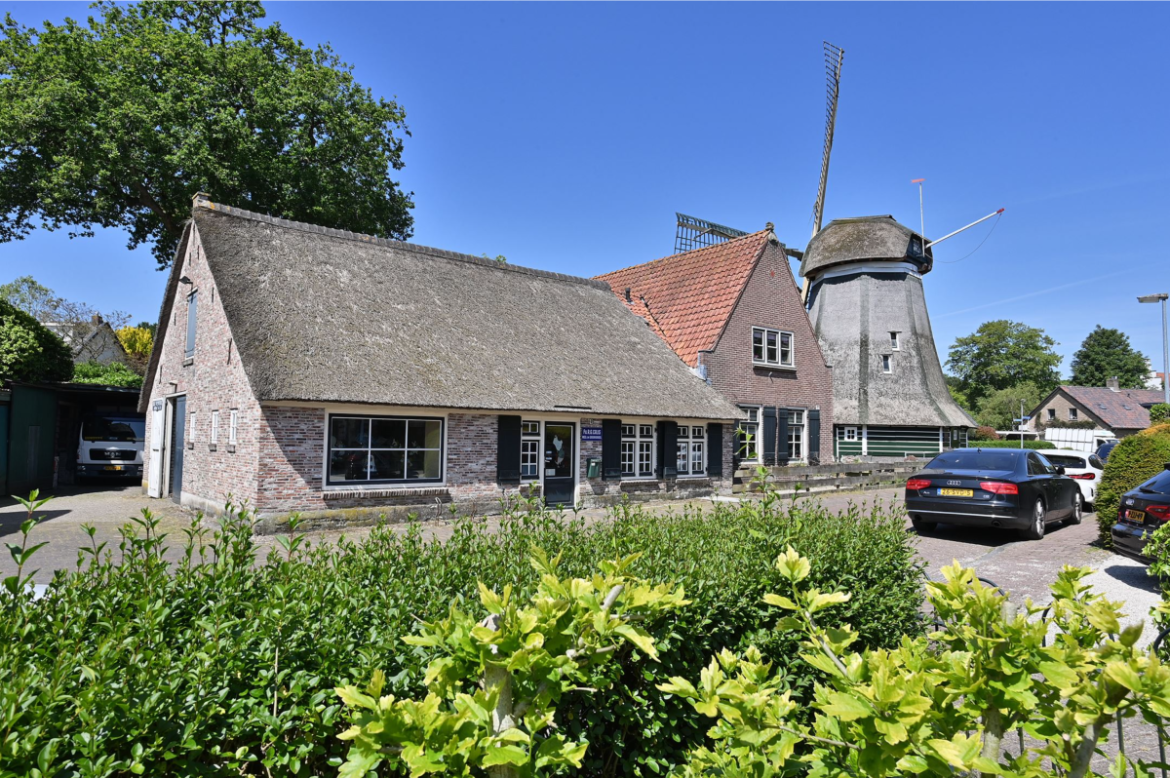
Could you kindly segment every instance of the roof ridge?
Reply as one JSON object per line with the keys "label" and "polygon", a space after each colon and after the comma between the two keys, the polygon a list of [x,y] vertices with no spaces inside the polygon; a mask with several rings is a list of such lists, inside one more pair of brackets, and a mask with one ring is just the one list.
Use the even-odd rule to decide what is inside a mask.
{"label": "roof ridge", "polygon": [[591,280],[597,280],[609,276],[650,265],[697,252],[724,247],[735,242],[747,240],[774,231],[767,228],[719,243],[692,249],[688,251],[669,255],[633,265],[617,269],[596,276]]}
{"label": "roof ridge", "polygon": [[611,292],[609,285],[600,280],[528,267],[404,241],[394,240],[267,215],[234,206],[215,203],[204,197],[197,196],[193,205],[193,211],[201,208],[208,211],[338,239],[406,250],[439,258],[462,262],[569,283],[575,283]]}

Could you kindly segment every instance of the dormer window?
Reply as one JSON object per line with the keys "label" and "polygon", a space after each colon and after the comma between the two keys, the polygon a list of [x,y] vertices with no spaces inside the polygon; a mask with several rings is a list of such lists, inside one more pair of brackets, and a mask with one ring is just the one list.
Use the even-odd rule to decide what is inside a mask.
{"label": "dormer window", "polygon": [[780,367],[794,367],[793,333],[766,328],[755,327],[752,331],[752,345],[753,363],[757,365]]}

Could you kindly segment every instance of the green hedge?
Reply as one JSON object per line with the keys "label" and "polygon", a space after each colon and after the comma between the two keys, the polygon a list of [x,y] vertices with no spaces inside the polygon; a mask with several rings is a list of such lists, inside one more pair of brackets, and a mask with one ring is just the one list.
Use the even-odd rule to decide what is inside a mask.
{"label": "green hedge", "polygon": [[1111,529],[1117,519],[1121,496],[1164,469],[1165,464],[1170,460],[1170,434],[1140,434],[1123,438],[1111,452],[1106,463],[1095,506],[1099,530],[1099,539],[1107,548],[1112,546]]}
{"label": "green hedge", "polygon": [[656,775],[675,765],[711,724],[683,701],[655,689],[671,675],[695,677],[720,648],[763,644],[797,695],[807,696],[812,674],[797,658],[796,637],[772,630],[778,613],[760,603],[763,594],[781,587],[773,562],[788,542],[813,561],[813,586],[855,592],[849,605],[832,610],[833,619],[853,623],[868,646],[891,646],[920,628],[922,577],[900,510],[874,510],[836,515],[817,508],[755,504],[657,517],[628,506],[596,524],[548,513],[506,515],[494,531],[471,519],[459,522],[446,542],[424,541],[418,529],[375,528],[365,542],[278,550],[259,563],[249,530],[236,521],[214,537],[194,528],[178,565],[162,562],[163,541],[151,536],[128,537],[114,556],[74,573],[59,573],[43,600],[0,603],[0,737],[0,775],[26,775],[41,761],[47,775],[105,775],[138,772],[154,776],[333,775],[347,744],[337,739],[342,723],[334,686],[367,682],[375,669],[384,669],[390,695],[419,695],[427,653],[400,641],[422,620],[444,616],[452,600],[478,611],[476,580],[498,589],[511,582],[521,595],[535,580],[526,558],[534,545],[563,555],[562,573],[586,577],[605,559],[640,551],[634,575],[682,584],[693,604],[653,629],[663,662],[637,662],[633,653],[608,666],[613,684],[602,693],[579,696],[561,722],[592,742],[581,776]]}
{"label": "green hedge", "polygon": [[[984,440],[982,441],[969,441],[969,448],[1020,448],[1020,442],[1017,440]],[[1023,448],[1034,450],[1039,450],[1056,449],[1056,445],[1049,441],[1037,440],[1025,440]]]}

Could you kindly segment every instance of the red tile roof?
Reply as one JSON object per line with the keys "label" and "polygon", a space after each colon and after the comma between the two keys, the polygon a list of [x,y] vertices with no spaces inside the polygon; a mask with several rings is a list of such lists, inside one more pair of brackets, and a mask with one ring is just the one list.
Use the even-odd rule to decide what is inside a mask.
{"label": "red tile roof", "polygon": [[644,318],[685,363],[693,367],[698,365],[698,352],[714,346],[771,234],[768,229],[733,240],[608,273],[596,277],[608,284],[633,312]]}
{"label": "red tile roof", "polygon": [[1113,429],[1143,429],[1151,426],[1148,406],[1162,401],[1164,395],[1161,391],[1141,389],[1122,389],[1117,391],[1104,387],[1059,386],[1061,390]]}

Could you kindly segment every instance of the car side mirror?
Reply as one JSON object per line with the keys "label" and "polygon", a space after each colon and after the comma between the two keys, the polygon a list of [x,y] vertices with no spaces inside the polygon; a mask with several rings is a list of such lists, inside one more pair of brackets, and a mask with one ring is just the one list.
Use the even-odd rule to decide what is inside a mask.
{"label": "car side mirror", "polygon": [[1055,469],[1057,474],[1064,475],[1065,473],[1065,468],[1061,466],[1057,466]]}

